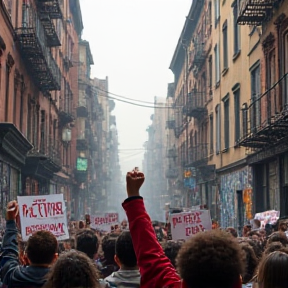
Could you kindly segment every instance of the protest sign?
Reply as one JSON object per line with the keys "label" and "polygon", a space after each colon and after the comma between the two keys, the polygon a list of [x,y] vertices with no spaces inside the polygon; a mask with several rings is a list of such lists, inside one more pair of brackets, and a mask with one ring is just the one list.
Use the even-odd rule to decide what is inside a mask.
{"label": "protest sign", "polygon": [[111,232],[111,227],[116,225],[119,224],[119,217],[118,213],[100,213],[100,212],[90,216],[90,219],[91,223],[90,227],[94,229],[109,232]]}
{"label": "protest sign", "polygon": [[254,219],[258,219],[261,223],[261,228],[265,228],[265,225],[268,224],[272,224],[272,225],[276,223],[279,218],[280,214],[280,211],[273,210],[269,210],[264,212],[258,213],[256,213]]}
{"label": "protest sign", "polygon": [[53,195],[29,196],[18,196],[19,212],[21,224],[21,231],[23,240],[26,241],[34,232],[42,230],[47,230],[54,234],[57,238],[57,240],[62,240],[69,239],[69,235],[68,230],[65,203],[63,198],[63,194],[51,194]]}
{"label": "protest sign", "polygon": [[172,214],[170,218],[172,238],[174,240],[187,239],[196,234],[200,232],[212,229],[212,224],[209,210],[194,210],[194,211],[178,213],[176,214]]}

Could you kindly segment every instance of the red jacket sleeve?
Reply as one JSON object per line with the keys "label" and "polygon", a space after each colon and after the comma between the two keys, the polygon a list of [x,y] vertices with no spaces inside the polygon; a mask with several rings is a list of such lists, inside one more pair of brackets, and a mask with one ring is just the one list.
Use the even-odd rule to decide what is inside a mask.
{"label": "red jacket sleeve", "polygon": [[129,224],[129,226],[138,263],[140,269],[141,279],[141,287],[144,288],[179,288],[181,284],[180,278],[170,261],[165,255],[162,248],[158,242],[152,225],[151,220],[145,209],[143,199],[136,199],[134,200],[123,202],[123,207],[126,212]]}

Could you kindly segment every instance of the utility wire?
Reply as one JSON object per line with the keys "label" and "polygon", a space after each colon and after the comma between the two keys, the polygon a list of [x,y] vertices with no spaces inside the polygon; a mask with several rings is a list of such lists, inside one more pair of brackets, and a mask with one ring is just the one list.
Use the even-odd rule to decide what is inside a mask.
{"label": "utility wire", "polygon": [[[178,108],[182,110],[183,106],[166,106],[166,103],[163,103],[163,106],[156,106],[155,103],[149,102],[147,102],[154,106],[136,103],[126,100],[121,99],[111,96],[105,95],[101,95],[97,94],[97,96],[114,100],[128,104],[140,107],[156,109],[174,109]],[[97,87],[93,87],[97,90],[99,90],[108,94],[112,95],[112,93],[103,90]],[[143,102],[145,103],[147,101],[142,101],[133,99],[126,97],[125,99],[127,98],[132,100],[133,101],[137,101],[143,103]],[[158,104],[160,104],[159,102]]]}

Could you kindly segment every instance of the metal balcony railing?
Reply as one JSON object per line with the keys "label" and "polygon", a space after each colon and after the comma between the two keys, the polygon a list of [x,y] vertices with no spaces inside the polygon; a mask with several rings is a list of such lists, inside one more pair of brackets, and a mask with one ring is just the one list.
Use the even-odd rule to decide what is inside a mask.
{"label": "metal balcony railing", "polygon": [[272,14],[274,5],[278,2],[280,1],[278,0],[242,0],[241,2],[239,15],[237,21],[238,24],[243,25],[253,25],[257,26],[262,24],[264,22],[269,20]]}
{"label": "metal balcony railing", "polygon": [[168,149],[167,152],[167,158],[176,158],[177,156],[177,152],[175,148],[170,148],[172,149]]}
{"label": "metal balcony railing", "polygon": [[176,119],[170,119],[166,121],[166,128],[169,129],[175,129],[175,123],[176,125],[175,120]]}
{"label": "metal balcony railing", "polygon": [[208,144],[206,143],[202,143],[194,146],[191,146],[189,149],[189,166],[196,167],[198,167],[202,165],[207,165],[208,159]]}
{"label": "metal balcony railing", "polygon": [[165,173],[166,178],[169,179],[174,179],[178,177],[179,176],[179,172],[177,168],[168,168]]}
{"label": "metal balcony railing", "polygon": [[36,0],[37,2],[37,6],[38,10],[41,14],[45,14],[49,15],[50,19],[62,19],[63,17],[63,15],[61,9],[60,1],[58,0]]}
{"label": "metal balcony railing", "polygon": [[191,58],[191,62],[192,68],[195,67],[196,67],[199,69],[202,67],[205,62],[206,58],[205,43],[205,41],[200,39],[199,39],[195,42],[194,46],[194,50],[192,52]]}
{"label": "metal balcony railing", "polygon": [[45,32],[42,24],[37,13],[34,13],[28,5],[26,10],[23,4],[23,22],[22,27],[14,29],[17,36],[20,46],[21,53],[26,64],[28,70],[35,82],[40,91],[46,91],[61,90],[61,73],[59,68],[57,64],[53,58],[50,50],[47,46],[47,41],[45,36]]}
{"label": "metal balcony railing", "polygon": [[242,117],[243,125],[242,137],[239,143],[242,146],[253,148],[262,148],[274,145],[278,142],[288,137],[288,74],[285,74],[277,83],[260,95],[251,95],[251,104],[242,110]]}
{"label": "metal balcony railing", "polygon": [[202,92],[200,92],[195,89],[194,88],[187,96],[187,100],[186,104],[183,108],[183,114],[188,115],[186,116],[193,117],[199,119],[206,115],[207,113],[207,109],[205,105],[206,101],[206,94]]}
{"label": "metal balcony railing", "polygon": [[62,167],[61,166],[61,159],[60,146],[60,142],[57,140],[51,137],[47,138],[43,137],[40,141],[40,148],[38,153],[40,157],[44,157],[50,162],[56,166]]}

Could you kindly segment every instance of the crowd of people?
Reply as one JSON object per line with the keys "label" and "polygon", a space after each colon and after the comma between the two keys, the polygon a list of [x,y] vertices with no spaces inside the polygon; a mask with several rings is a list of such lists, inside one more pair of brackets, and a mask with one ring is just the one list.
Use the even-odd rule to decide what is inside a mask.
{"label": "crowd of people", "polygon": [[22,241],[17,225],[18,205],[16,201],[10,202],[7,207],[5,232],[3,237],[0,262],[2,287],[14,288],[19,287],[30,288],[34,287],[55,288],[99,288],[103,287],[134,288],[138,287],[149,288],[245,288],[251,287],[260,288],[288,288],[288,239],[286,235],[288,224],[287,217],[280,218],[277,225],[260,228],[260,222],[256,220],[250,225],[243,227],[242,235],[238,235],[237,231],[231,227],[225,228],[215,227],[211,231],[200,232],[186,241],[179,241],[167,240],[165,234],[157,233],[159,227],[152,222],[145,209],[144,201],[139,192],[145,178],[143,174],[137,171],[127,173],[127,198],[122,205],[128,218],[129,230],[125,225],[111,233],[101,234],[87,226],[82,221],[70,240],[60,241],[51,233],[47,231],[39,231],[30,236],[27,242]]}

